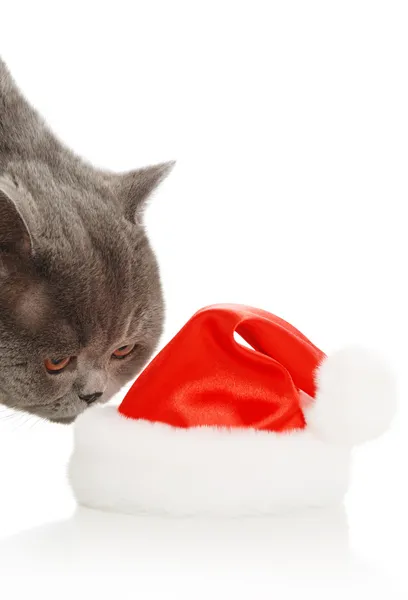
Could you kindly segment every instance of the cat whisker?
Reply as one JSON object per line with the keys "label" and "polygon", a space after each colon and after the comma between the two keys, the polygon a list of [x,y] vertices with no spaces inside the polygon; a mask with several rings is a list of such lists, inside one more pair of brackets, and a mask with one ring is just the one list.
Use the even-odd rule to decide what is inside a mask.
{"label": "cat whisker", "polygon": [[39,418],[35,415],[30,415],[26,423],[28,424],[28,429],[31,431],[38,423],[39,422]]}
{"label": "cat whisker", "polygon": [[19,415],[18,423],[17,421],[16,426],[13,430],[14,433],[17,429],[21,429],[20,430],[25,427],[30,420],[30,417],[33,415],[27,415],[22,413]]}
{"label": "cat whisker", "polygon": [[8,414],[4,415],[0,415],[0,420],[4,422],[4,421],[8,421],[12,420],[16,418],[16,415],[14,414]]}

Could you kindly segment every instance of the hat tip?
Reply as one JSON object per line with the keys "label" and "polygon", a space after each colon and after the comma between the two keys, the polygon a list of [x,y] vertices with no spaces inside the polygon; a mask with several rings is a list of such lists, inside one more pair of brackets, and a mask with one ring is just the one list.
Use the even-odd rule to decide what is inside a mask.
{"label": "hat tip", "polygon": [[308,426],[319,438],[327,442],[350,446],[362,443],[380,436],[388,429],[396,410],[396,388],[393,375],[384,361],[373,352],[357,347],[349,347],[338,351],[323,360],[315,373],[317,390],[315,400],[307,410],[305,415]]}

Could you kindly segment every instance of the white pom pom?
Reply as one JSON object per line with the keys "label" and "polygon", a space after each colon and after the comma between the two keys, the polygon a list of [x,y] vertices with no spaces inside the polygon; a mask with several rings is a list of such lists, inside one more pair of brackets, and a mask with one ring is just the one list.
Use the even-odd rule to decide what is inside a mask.
{"label": "white pom pom", "polygon": [[333,443],[350,446],[370,440],[382,434],[389,426],[396,410],[396,387],[391,373],[378,356],[360,348],[347,348],[339,351],[325,359],[318,369],[316,375],[317,391],[315,399],[305,412],[308,426],[320,439]]}

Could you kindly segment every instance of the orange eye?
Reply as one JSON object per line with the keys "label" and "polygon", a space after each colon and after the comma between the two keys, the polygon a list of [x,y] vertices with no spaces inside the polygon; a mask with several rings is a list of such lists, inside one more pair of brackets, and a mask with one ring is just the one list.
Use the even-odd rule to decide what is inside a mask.
{"label": "orange eye", "polygon": [[66,357],[68,358],[56,359],[46,359],[44,362],[47,371],[54,374],[59,372],[66,368],[66,366],[70,363],[71,359],[71,357]]}
{"label": "orange eye", "polygon": [[133,350],[134,349],[136,344],[129,344],[131,345],[126,345],[121,347],[116,350],[115,351],[112,356],[119,359],[124,358],[130,354]]}

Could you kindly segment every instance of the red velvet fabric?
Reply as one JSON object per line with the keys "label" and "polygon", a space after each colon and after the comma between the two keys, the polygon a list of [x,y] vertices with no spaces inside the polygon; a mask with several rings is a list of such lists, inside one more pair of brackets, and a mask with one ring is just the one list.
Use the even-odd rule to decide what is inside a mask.
{"label": "red velvet fabric", "polygon": [[[119,408],[120,413],[130,418],[160,422],[183,428],[205,425],[210,426],[251,428],[280,432],[305,427],[305,422],[299,399],[299,389],[313,397],[315,393],[314,372],[325,355],[297,330],[282,319],[262,310],[240,305],[214,305],[198,311],[163,349],[138,378],[129,391]],[[234,339],[234,332],[240,335],[252,348],[247,348]]]}

